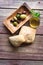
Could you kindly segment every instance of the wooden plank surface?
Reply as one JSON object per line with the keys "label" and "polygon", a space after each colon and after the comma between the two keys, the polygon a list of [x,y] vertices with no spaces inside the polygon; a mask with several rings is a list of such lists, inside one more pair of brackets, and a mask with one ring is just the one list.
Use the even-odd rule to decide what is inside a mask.
{"label": "wooden plank surface", "polygon": [[9,59],[29,59],[33,60],[31,59],[36,60],[43,60],[43,36],[38,35],[37,37],[36,35],[36,38],[33,44],[29,45],[25,45],[25,46],[22,45],[21,47],[17,48],[15,48],[9,43],[8,38],[10,35],[6,34],[0,34],[0,43],[1,41],[0,46],[0,58]]}
{"label": "wooden plank surface", "polygon": [[[0,0],[0,59],[10,59],[10,60],[6,60],[6,61],[5,60],[3,61],[0,60],[0,64],[1,64],[1,62],[3,63],[6,64],[7,63],[13,65],[13,62],[15,65],[16,61],[17,61],[18,64],[17,65],[20,65],[21,64],[22,65],[23,62],[25,62],[24,65],[26,65],[27,64],[28,65],[29,62],[28,61],[17,61],[18,58],[20,60],[20,59],[25,59],[25,60],[28,59],[28,60],[43,60],[43,1],[40,1],[40,2],[39,1],[31,1],[31,2],[27,0],[24,0],[24,1],[23,0],[22,1],[19,1],[19,0],[17,1],[17,0]],[[25,45],[25,46],[23,45],[21,46],[22,47],[16,48],[11,45],[8,39],[9,36],[11,36],[11,33],[7,30],[7,28],[4,27],[3,22],[5,18],[8,16],[18,8],[22,3],[27,1],[27,3],[30,7],[40,12],[40,21],[41,22],[39,28],[37,29],[36,37],[34,43],[30,45]],[[39,64],[42,64],[40,62],[36,62],[36,61],[34,63],[37,63],[37,65]],[[15,62],[11,60],[11,59],[16,59]],[[33,62],[30,62],[30,63],[33,63]],[[31,4],[33,4],[33,6]],[[2,64],[2,65],[4,65]],[[11,61],[10,60],[11,60]],[[11,62],[11,63],[10,62]],[[20,63],[19,63],[20,62]],[[31,65],[31,64],[30,65]]]}
{"label": "wooden plank surface", "polygon": [[[43,40],[43,36],[37,35],[36,36],[34,43],[30,45],[27,45],[23,46],[22,44],[22,46],[18,48],[14,48],[13,45],[12,47],[8,40],[8,37],[11,35],[5,34],[0,34],[0,43],[1,41],[0,46],[0,50],[5,51],[15,51],[13,52],[17,51],[15,52],[19,51],[17,52],[23,52],[36,53],[43,53],[42,51],[43,51]],[[37,51],[39,51],[40,52],[35,52]],[[4,39],[5,39],[5,40],[4,41]],[[15,49],[16,50],[14,50],[14,49]],[[26,51],[24,51],[24,50],[25,50]],[[31,52],[32,51],[34,52]],[[42,49],[42,50],[41,50],[41,49]],[[36,51],[35,51],[35,50],[36,50]]]}
{"label": "wooden plank surface", "polygon": [[22,60],[0,60],[0,65],[43,65],[43,61],[34,61]]}
{"label": "wooden plank surface", "polygon": [[31,1],[27,0],[1,0],[0,3],[0,8],[17,8],[22,4],[25,2],[27,2],[28,5],[33,9],[43,9],[43,1],[39,0],[29,0]]}

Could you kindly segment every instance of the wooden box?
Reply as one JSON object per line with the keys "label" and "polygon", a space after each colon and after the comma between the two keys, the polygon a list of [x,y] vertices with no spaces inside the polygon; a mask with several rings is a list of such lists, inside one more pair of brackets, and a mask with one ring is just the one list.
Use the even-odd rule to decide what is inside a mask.
{"label": "wooden box", "polygon": [[[30,11],[31,10],[29,6],[25,3],[22,3],[24,4],[20,6],[17,10],[4,20],[3,24],[7,27],[12,34],[14,33],[22,26],[32,17],[32,15]],[[21,20],[20,22],[16,27],[12,25],[13,24],[9,21],[15,16],[17,16],[15,15],[19,12],[21,12],[25,10],[26,12],[26,16],[27,14],[26,20],[25,18],[22,22]]]}

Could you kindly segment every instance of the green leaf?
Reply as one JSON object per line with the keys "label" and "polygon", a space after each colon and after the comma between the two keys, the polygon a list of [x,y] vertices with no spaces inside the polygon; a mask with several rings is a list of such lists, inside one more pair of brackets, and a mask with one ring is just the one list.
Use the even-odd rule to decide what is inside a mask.
{"label": "green leaf", "polygon": [[39,17],[40,15],[40,13],[39,12],[35,12],[35,11],[31,9],[31,11],[30,11],[33,16],[35,17]]}

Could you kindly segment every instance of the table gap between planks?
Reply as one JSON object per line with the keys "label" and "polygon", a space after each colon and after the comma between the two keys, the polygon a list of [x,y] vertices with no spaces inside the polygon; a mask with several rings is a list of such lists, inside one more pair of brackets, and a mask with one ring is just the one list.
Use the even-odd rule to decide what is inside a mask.
{"label": "table gap between planks", "polygon": [[[4,0],[2,0],[0,1],[0,59],[3,59],[4,61],[0,60],[1,63],[3,62],[3,63],[7,63],[8,62],[8,65],[10,64],[10,65],[13,65],[13,63],[15,64],[17,60],[17,64],[16,65],[18,65],[21,64],[22,65],[24,63],[24,65],[26,65],[25,63],[27,63],[27,65],[28,65],[28,63],[31,63],[31,61],[29,62],[24,60],[43,60],[43,1],[40,1],[40,2],[39,1],[32,1],[31,2],[27,0],[27,3],[31,7],[31,9],[33,9],[40,12],[40,25],[39,28],[37,29],[36,37],[34,43],[30,45],[27,46],[22,46],[18,48],[15,48],[9,43],[8,37],[11,36],[11,34],[3,24],[4,19],[7,17],[13,12],[24,2],[26,2],[26,0],[25,0],[24,1],[22,0],[22,1],[20,1],[19,0],[17,1],[16,0],[14,1],[14,0],[11,0],[11,1],[9,0],[9,1],[5,0],[5,3]],[[16,60],[12,62],[12,60]],[[34,62],[36,63],[37,61]],[[7,61],[5,62],[5,60]],[[39,64],[40,62],[38,62]],[[31,5],[31,4],[33,4]],[[34,5],[32,6],[32,5]],[[6,59],[4,60],[4,59]],[[20,61],[18,62],[18,61]],[[24,62],[26,62],[24,63]],[[23,61],[24,61],[24,62]],[[11,63],[10,63],[11,62]],[[19,63],[20,62],[20,63]]]}

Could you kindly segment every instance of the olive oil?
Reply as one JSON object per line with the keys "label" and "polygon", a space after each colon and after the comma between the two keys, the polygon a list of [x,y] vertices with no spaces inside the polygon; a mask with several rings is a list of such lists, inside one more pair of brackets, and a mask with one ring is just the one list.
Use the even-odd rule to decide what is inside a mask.
{"label": "olive oil", "polygon": [[40,17],[40,13],[39,12],[35,12],[34,10],[29,11],[32,13],[32,18],[30,20],[30,27],[35,28],[37,28],[38,27],[40,23],[40,19],[39,19]]}
{"label": "olive oil", "polygon": [[30,27],[35,28],[37,28],[39,26],[40,22],[38,17],[32,17],[30,20]]}

